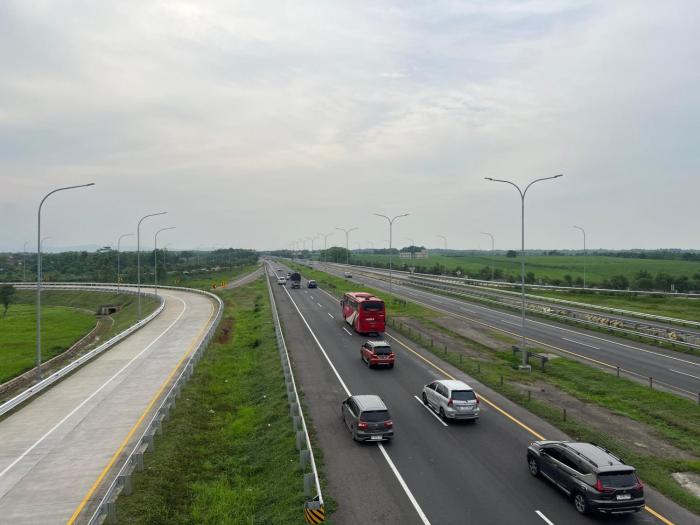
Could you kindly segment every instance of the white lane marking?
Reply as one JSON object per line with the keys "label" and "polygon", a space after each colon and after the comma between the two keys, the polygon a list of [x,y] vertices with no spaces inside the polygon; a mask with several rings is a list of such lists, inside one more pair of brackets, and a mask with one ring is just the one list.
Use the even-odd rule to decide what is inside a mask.
{"label": "white lane marking", "polygon": [[412,504],[418,515],[424,525],[430,525],[430,522],[418,503],[396,467],[386,451],[383,445],[379,442],[378,447],[403,489]]}
{"label": "white lane marking", "polygon": [[330,317],[334,319],[334,317],[331,313],[327,312],[327,313]]}
{"label": "white lane marking", "polygon": [[536,510],[535,513],[543,520],[549,525],[554,525],[554,523],[545,516],[540,510]]}
{"label": "white lane marking", "polygon": [[503,319],[501,319],[501,323],[502,322],[512,325],[517,326],[521,326],[522,323],[518,323],[510,321]]}
{"label": "white lane marking", "polygon": [[[424,525],[430,525],[430,522],[415,498],[396,467],[381,443],[378,446],[388,464],[413,506],[419,517]],[[328,355],[298,307],[296,303],[285,287],[285,291],[313,338],[319,348],[339,381],[342,387],[348,396],[352,395],[350,391],[330,359]]]}
{"label": "white lane marking", "polygon": [[313,301],[314,298],[313,295],[310,295],[310,297]]}
{"label": "white lane marking", "polygon": [[683,372],[674,369],[670,369],[669,367],[669,371],[682,375],[690,377],[695,379],[699,379],[700,381],[700,377]]}
{"label": "white lane marking", "polygon": [[577,344],[594,349],[599,350],[600,350],[600,348],[589,344],[574,340],[562,337],[562,340]]}
{"label": "white lane marking", "polygon": [[446,427],[448,426],[429,406],[425,405],[421,399],[416,396],[413,396],[419,403],[422,406],[433,416],[444,426]]}
{"label": "white lane marking", "polygon": [[79,404],[28,448],[2,471],[0,473],[0,479],[17,464],[22,460],[80,409],[84,406],[141,356],[179,321],[187,309],[187,304],[180,298],[175,296],[183,305],[183,309],[176,319],[150,343],[97,389]]}
{"label": "white lane marking", "polygon": [[343,330],[349,335],[352,336],[352,333],[344,327],[343,326]]}
{"label": "white lane marking", "polygon": [[317,302],[317,305],[320,307],[322,307],[321,303]]}

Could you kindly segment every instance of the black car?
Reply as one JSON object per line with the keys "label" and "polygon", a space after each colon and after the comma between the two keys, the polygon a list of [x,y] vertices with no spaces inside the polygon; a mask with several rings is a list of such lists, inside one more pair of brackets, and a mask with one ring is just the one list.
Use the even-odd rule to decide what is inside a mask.
{"label": "black car", "polygon": [[309,280],[307,284],[307,287],[311,289],[312,288],[317,288],[317,284],[315,280]]}
{"label": "black car", "polygon": [[593,443],[561,441],[537,441],[530,444],[527,450],[527,458],[529,471],[533,476],[546,478],[571,498],[577,511],[582,514],[597,512],[609,514],[623,514],[637,512],[643,509],[645,504],[643,485],[637,476],[635,469],[607,450]]}
{"label": "black car", "polygon": [[346,426],[351,433],[354,440],[359,441],[390,441],[394,436],[393,422],[386,406],[378,395],[353,395],[343,401],[341,409],[341,416]]}

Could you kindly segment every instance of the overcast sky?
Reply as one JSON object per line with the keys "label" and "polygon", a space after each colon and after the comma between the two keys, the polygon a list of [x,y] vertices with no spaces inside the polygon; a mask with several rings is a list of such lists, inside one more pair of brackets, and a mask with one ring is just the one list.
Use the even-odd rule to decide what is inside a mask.
{"label": "overcast sky", "polygon": [[[140,215],[166,209],[170,214],[143,222],[144,245],[151,247],[155,228],[177,226],[158,239],[174,248],[224,246],[285,249],[294,240],[343,227],[359,227],[351,236],[351,248],[387,245],[388,224],[371,213],[411,214],[395,223],[394,244],[442,245],[436,234],[447,235],[450,248],[488,248],[491,242],[479,232],[492,231],[498,248],[516,248],[520,241],[520,201],[515,188],[483,180],[488,176],[522,183],[563,172],[565,177],[532,186],[526,202],[526,243],[533,248],[563,249],[580,247],[582,237],[571,225],[587,228],[589,248],[700,247],[700,4],[696,1],[379,1],[138,1],[126,2],[3,0],[0,8],[0,250],[21,250],[24,242],[36,245],[36,208],[43,195],[55,187],[95,181],[96,187],[56,194],[45,203],[43,217],[47,246],[114,245],[120,234],[134,231]],[[338,231],[328,242],[345,243]]]}

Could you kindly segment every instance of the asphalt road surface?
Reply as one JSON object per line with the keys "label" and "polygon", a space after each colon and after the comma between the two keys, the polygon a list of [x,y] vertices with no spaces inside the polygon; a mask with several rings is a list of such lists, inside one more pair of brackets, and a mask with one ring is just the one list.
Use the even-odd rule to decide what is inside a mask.
{"label": "asphalt road surface", "polygon": [[[617,366],[634,374],[636,378],[646,382],[650,376],[657,386],[664,386],[670,391],[695,399],[700,395],[700,357],[651,346],[539,318],[527,318],[525,334],[532,346],[556,351],[585,362],[614,371]],[[394,282],[393,293],[400,297],[470,322],[480,323],[507,333],[519,339],[521,319],[519,315],[441,295],[433,292],[413,288]],[[389,285],[386,281],[353,271],[353,282],[361,283],[388,292]],[[342,270],[330,266],[324,269],[335,276],[342,276]]]}
{"label": "asphalt road surface", "polygon": [[144,327],[15,412],[0,421],[0,524],[65,524],[82,504],[88,509],[100,490],[86,498],[114,456],[121,450],[127,450],[130,439],[139,434],[131,431],[152,407],[151,401],[159,397],[163,385],[167,385],[185,358],[204,335],[215,314],[215,303],[204,295],[178,290],[160,290],[166,302],[163,312]]}
{"label": "asphalt road surface", "polygon": [[[332,521],[341,524],[374,523],[391,524],[526,524],[539,525],[588,524],[611,520],[578,515],[569,500],[545,481],[531,478],[525,460],[527,443],[540,437],[566,439],[562,433],[448,364],[391,331],[385,334],[397,354],[395,369],[370,370],[360,361],[359,348],[364,339],[342,322],[338,301],[320,289],[292,289],[272,283],[287,343],[303,392],[307,413],[313,423],[323,459],[329,494],[338,504]],[[388,406],[395,426],[395,440],[389,445],[361,444],[353,442],[340,417],[340,404],[349,392],[356,394],[379,394]],[[481,399],[481,419],[475,423],[443,423],[419,401],[422,386],[436,378],[459,378],[475,388]],[[626,524],[697,523],[697,518],[651,490],[647,490],[647,500],[652,509],[666,518],[665,522],[646,510],[631,516]]]}

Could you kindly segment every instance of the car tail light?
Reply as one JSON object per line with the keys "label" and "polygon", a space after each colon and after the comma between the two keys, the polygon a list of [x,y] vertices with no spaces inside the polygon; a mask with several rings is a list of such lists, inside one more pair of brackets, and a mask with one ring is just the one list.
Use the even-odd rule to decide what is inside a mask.
{"label": "car tail light", "polygon": [[389,428],[393,427],[393,421],[389,420],[387,421],[385,421],[384,424],[385,427]]}
{"label": "car tail light", "polygon": [[478,396],[475,396],[477,406],[478,405],[480,404],[480,400],[479,400]]}
{"label": "car tail light", "polygon": [[610,493],[614,492],[614,489],[604,487],[600,479],[597,479],[595,486],[596,490],[602,493]]}
{"label": "car tail light", "polygon": [[635,490],[642,490],[644,487],[644,485],[642,481],[637,477],[636,478],[637,482],[633,488]]}
{"label": "car tail light", "polygon": [[367,429],[369,424],[363,421],[359,421],[357,425],[357,428],[360,429]]}
{"label": "car tail light", "polygon": [[450,397],[447,403],[447,406],[450,407],[454,406],[453,405],[453,399],[451,398]]}

